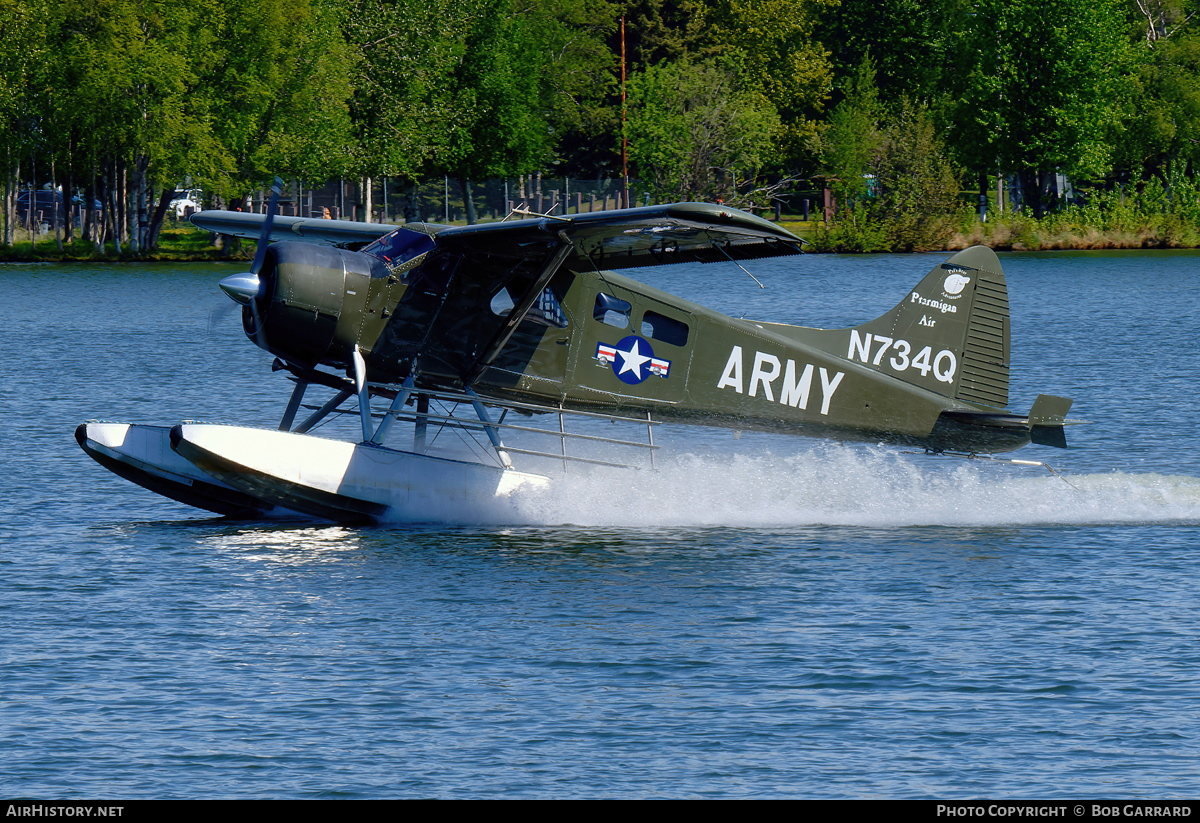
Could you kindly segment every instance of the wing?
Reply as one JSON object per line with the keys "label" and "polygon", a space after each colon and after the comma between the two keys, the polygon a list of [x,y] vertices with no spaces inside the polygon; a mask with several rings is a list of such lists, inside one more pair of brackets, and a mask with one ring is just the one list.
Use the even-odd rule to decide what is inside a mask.
{"label": "wing", "polygon": [[[469,385],[496,359],[560,270],[578,272],[695,261],[740,260],[800,253],[801,240],[778,225],[747,213],[714,204],[684,203],[555,218],[551,217],[441,229],[433,236],[434,244],[396,310],[381,344],[394,361],[420,362],[421,371],[456,378]],[[500,315],[490,307],[502,289],[507,291],[513,307]]]}
{"label": "wing", "polygon": [[[375,240],[397,229],[396,225],[313,218],[276,216],[269,238],[270,242],[287,241],[300,241],[342,247],[359,247]],[[191,220],[194,225],[208,231],[258,240],[266,215],[220,210],[205,210],[192,215]],[[441,226],[427,226],[426,233],[431,233]]]}
{"label": "wing", "polygon": [[469,255],[523,258],[544,256],[547,241],[565,235],[572,248],[561,265],[570,270],[608,270],[686,262],[709,262],[752,259],[800,253],[801,239],[773,222],[736,209],[709,203],[681,203],[630,209],[446,228],[436,233],[439,248],[456,248]]}

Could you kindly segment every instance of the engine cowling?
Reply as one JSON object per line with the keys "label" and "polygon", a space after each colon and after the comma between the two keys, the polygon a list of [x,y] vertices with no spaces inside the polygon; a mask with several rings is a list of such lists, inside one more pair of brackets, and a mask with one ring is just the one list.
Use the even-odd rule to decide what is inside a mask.
{"label": "engine cowling", "polygon": [[322,364],[343,368],[348,366],[362,320],[362,301],[346,297],[367,293],[372,275],[386,277],[388,273],[382,261],[359,253],[302,243],[286,242],[272,245],[268,250],[259,274],[257,292],[244,306],[242,314],[243,328],[247,336],[262,348],[288,362],[307,368]]}

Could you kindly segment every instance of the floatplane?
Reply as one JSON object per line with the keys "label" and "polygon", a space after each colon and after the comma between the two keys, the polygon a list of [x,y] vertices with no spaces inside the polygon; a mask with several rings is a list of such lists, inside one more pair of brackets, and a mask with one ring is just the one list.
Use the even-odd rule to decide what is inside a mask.
{"label": "floatplane", "polygon": [[[627,269],[693,261],[734,262],[800,253],[801,239],[770,221],[723,205],[685,203],[563,216],[522,213],[517,219],[467,226],[409,224],[402,227],[274,215],[279,180],[266,215],[204,210],[191,218],[202,229],[259,240],[251,271],[222,279],[219,287],[240,305],[243,330],[295,384],[276,431],[189,421],[170,426],[104,422],[84,422],[75,434],[84,451],[118,475],[175,500],[224,515],[255,517],[282,511],[335,520],[424,519],[429,507],[503,500],[520,489],[546,487],[551,473],[517,468],[513,460],[608,463],[567,448],[580,443],[639,446],[654,454],[653,427],[668,422],[909,446],[940,454],[993,455],[1035,443],[1062,447],[1070,399],[1040,394],[1027,415],[1008,411],[1009,313],[1006,283],[997,257],[988,247],[967,248],[934,267],[891,311],[859,327],[831,330],[732,318],[619,274]],[[470,432],[488,447],[487,462],[438,452],[429,433],[449,428]],[[643,428],[646,441],[567,431],[566,418],[616,420]],[[357,417],[350,439],[319,438],[310,432],[333,414]],[[538,432],[559,442],[539,450],[514,447],[510,438],[523,432]],[[303,402],[314,388],[332,394],[318,405]],[[412,428],[411,439],[396,444],[397,422]]]}

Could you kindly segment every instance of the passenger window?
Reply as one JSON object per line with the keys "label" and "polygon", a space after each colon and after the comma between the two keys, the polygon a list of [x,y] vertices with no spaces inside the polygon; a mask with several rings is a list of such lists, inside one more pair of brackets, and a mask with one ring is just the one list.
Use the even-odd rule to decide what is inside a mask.
{"label": "passenger window", "polygon": [[596,299],[593,315],[595,319],[608,325],[627,330],[630,324],[631,303],[603,293],[598,293]]}
{"label": "passenger window", "polygon": [[643,337],[662,341],[672,345],[681,347],[687,344],[689,329],[687,324],[674,318],[668,317],[652,311],[646,311],[643,316],[641,327],[641,333]]}

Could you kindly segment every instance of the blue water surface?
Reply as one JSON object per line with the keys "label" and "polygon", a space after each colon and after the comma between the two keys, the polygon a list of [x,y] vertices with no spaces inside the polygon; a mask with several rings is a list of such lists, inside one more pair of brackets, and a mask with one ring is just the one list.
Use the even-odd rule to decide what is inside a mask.
{"label": "blue water surface", "polygon": [[[518,522],[491,526],[464,510],[461,523],[346,527],[314,522],[230,522],[161,498],[104,471],[75,445],[73,429],[87,418],[169,423],[185,418],[274,427],[291,386],[247,340],[215,282],[237,266],[0,266],[5,322],[0,324],[3,493],[0,500],[0,795],[50,798],[705,797],[1169,798],[1200,795],[1200,606],[1195,590],[1200,494],[1195,402],[1200,362],[1200,256],[1190,252],[1002,254],[1012,303],[1012,408],[1024,412],[1040,391],[1075,398],[1069,450],[1032,446],[1018,454],[1057,470],[906,455],[898,450],[664,426],[658,472],[578,471],[522,502]],[[884,312],[945,255],[813,256],[750,265],[766,290],[732,266],[678,266],[637,272],[652,284],[737,316],[829,327],[859,324]]]}

